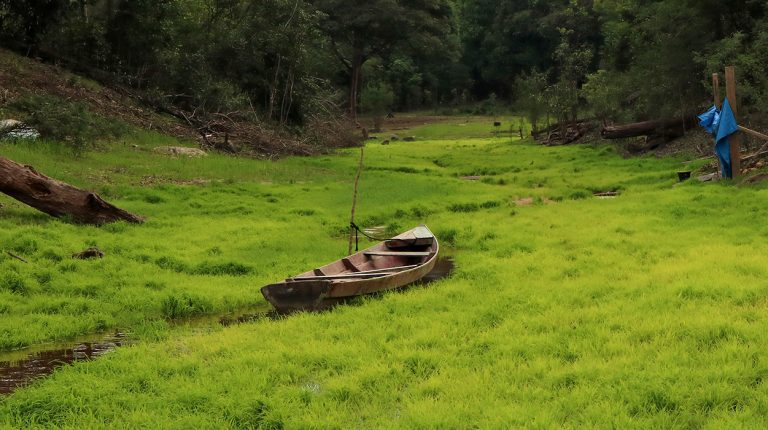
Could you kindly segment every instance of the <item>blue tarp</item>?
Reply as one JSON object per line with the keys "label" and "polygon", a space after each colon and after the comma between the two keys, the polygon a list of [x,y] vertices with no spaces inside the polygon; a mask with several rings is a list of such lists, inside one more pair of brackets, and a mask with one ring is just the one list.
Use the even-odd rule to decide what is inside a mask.
{"label": "blue tarp", "polygon": [[710,133],[716,136],[716,140],[715,151],[721,166],[721,173],[724,178],[732,178],[732,170],[730,154],[730,146],[729,137],[738,130],[738,125],[731,107],[727,98],[724,103],[721,111],[714,107],[699,116],[700,124],[703,127]]}
{"label": "blue tarp", "polygon": [[700,121],[700,125],[705,128],[706,131],[711,134],[716,134],[720,119],[720,113],[715,105],[706,112],[698,116]]}

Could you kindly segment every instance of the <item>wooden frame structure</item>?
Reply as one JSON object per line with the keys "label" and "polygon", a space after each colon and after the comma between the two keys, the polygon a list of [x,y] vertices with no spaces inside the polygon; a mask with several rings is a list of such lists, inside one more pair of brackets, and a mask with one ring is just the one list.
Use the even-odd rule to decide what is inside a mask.
{"label": "wooden frame structure", "polygon": [[[725,68],[726,90],[726,97],[736,118],[738,119],[738,102],[736,90],[736,72],[734,66],[729,66]],[[740,176],[742,172],[741,163],[742,159],[741,152],[741,148],[743,140],[743,134],[734,134],[730,139],[730,150],[733,178]],[[712,74],[713,94],[714,105],[719,109],[723,108],[720,96],[720,77],[718,73]],[[738,127],[741,132],[745,133],[757,138],[768,141],[768,135],[752,130],[740,125]],[[756,155],[762,153],[768,145],[768,143],[759,150],[746,158],[751,158]]]}

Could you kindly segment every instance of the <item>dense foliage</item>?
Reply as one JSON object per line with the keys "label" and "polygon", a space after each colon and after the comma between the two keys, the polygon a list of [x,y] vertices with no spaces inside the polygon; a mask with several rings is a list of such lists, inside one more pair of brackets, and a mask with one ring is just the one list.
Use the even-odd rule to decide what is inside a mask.
{"label": "dense foliage", "polygon": [[[246,112],[259,119],[284,125],[305,123],[307,115],[329,109],[329,105],[346,102],[355,114],[360,89],[371,83],[385,83],[397,90],[398,103],[405,107],[418,107],[433,100],[427,95],[446,92],[444,74],[445,51],[451,51],[454,64],[459,60],[457,39],[449,37],[454,29],[451,6],[444,0],[417,2],[361,2],[355,5],[334,1],[274,0],[254,2],[242,0],[170,0],[156,1],[84,0],[80,1],[52,0],[27,2],[0,0],[0,39],[3,44],[29,54],[60,62],[69,67],[145,91],[156,105],[170,105],[194,112]],[[341,96],[351,92],[352,98]]]}
{"label": "dense foliage", "polygon": [[427,0],[367,1],[345,0],[271,0],[254,2],[242,0],[42,0],[32,1],[0,0],[0,42],[28,53],[61,61],[92,74],[104,72],[121,83],[146,90],[157,103],[167,103],[190,110],[220,112],[247,112],[258,119],[279,124],[302,124],[310,114],[337,105],[356,115],[365,88],[386,88],[392,92],[391,110],[461,106],[491,98],[516,103],[519,109],[530,113],[531,122],[571,120],[580,116],[594,116],[606,121],[641,119],[694,113],[708,102],[708,76],[726,65],[737,65],[743,105],[756,121],[768,108],[768,80],[763,70],[768,61],[768,7],[763,0],[552,0]]}
{"label": "dense foliage", "polygon": [[756,121],[762,119],[758,113],[767,111],[768,83],[761,68],[768,63],[765,46],[768,41],[768,5],[762,0],[701,1],[697,0],[567,0],[539,1],[517,0],[502,2],[487,0],[465,0],[462,4],[464,59],[472,72],[474,96],[479,97],[492,92],[517,99],[535,122],[548,114],[559,120],[567,120],[579,115],[593,115],[607,121],[642,119],[694,113],[708,103],[711,94],[709,76],[714,72],[722,72],[726,65],[736,65],[743,105]]}

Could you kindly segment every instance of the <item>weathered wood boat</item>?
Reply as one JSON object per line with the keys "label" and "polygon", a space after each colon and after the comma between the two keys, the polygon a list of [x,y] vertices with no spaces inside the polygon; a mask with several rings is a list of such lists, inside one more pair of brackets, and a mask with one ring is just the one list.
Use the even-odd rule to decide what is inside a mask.
{"label": "weathered wood boat", "polygon": [[262,294],[278,311],[285,312],[303,310],[321,309],[346,298],[397,288],[416,282],[430,272],[437,261],[439,245],[434,235],[426,226],[422,225],[364,250],[326,265],[287,279],[281,282],[265,286],[261,289]]}

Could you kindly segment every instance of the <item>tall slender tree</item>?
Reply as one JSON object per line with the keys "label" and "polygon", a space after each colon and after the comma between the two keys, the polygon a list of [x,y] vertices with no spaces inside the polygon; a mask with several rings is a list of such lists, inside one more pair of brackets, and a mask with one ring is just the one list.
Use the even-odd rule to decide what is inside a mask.
{"label": "tall slender tree", "polygon": [[389,57],[396,50],[407,50],[431,45],[436,49],[441,49],[444,36],[450,31],[452,10],[447,0],[315,0],[311,2],[322,14],[320,26],[329,39],[332,49],[349,74],[349,113],[352,118],[356,118],[364,64],[373,57]]}

